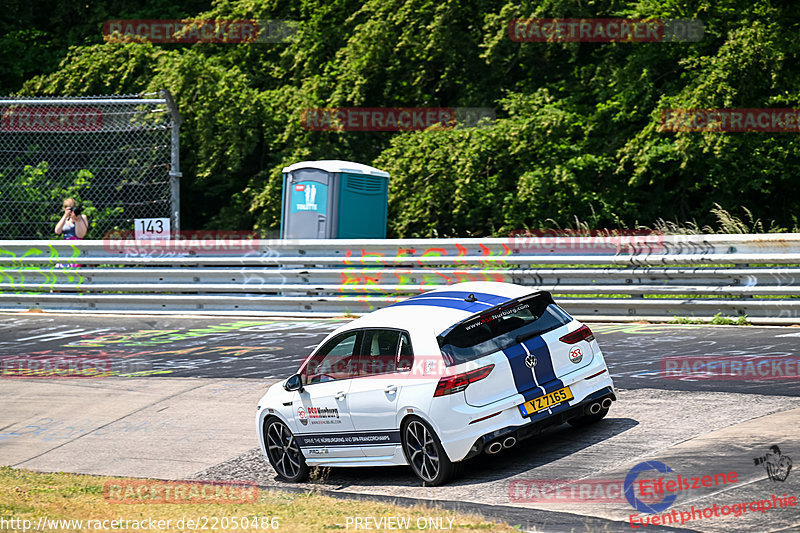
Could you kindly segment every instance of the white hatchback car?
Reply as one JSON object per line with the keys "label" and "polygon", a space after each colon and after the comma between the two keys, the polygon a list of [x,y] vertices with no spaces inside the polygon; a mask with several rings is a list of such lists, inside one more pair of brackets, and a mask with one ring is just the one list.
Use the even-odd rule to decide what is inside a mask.
{"label": "white hatchback car", "polygon": [[409,465],[425,485],[440,485],[452,477],[457,463],[482,453],[495,454],[552,425],[568,422],[576,427],[601,420],[617,396],[601,351],[590,329],[558,307],[549,293],[507,283],[469,282],[442,287],[413,297],[350,322],[331,333],[303,363],[297,373],[270,388],[258,403],[257,426],[262,452],[280,477],[296,483],[308,476],[309,466],[364,466]]}

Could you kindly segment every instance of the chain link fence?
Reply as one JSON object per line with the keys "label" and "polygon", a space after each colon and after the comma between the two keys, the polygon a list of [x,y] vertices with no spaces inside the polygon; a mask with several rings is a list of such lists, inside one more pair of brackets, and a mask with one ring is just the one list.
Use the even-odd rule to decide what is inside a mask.
{"label": "chain link fence", "polygon": [[0,98],[0,239],[55,239],[54,227],[63,215],[62,201],[70,196],[82,207],[89,220],[87,239],[102,239],[109,231],[133,231],[135,218],[170,218],[172,230],[179,230],[179,154],[178,131],[181,119],[168,91],[138,95],[67,98]]}

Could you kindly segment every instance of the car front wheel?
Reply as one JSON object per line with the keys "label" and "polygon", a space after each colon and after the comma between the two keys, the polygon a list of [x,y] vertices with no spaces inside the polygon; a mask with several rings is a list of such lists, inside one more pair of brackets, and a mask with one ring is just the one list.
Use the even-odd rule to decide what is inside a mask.
{"label": "car front wheel", "polygon": [[439,439],[429,425],[421,419],[411,418],[404,423],[402,432],[403,448],[406,458],[412,469],[425,486],[436,486],[446,483],[455,473],[456,467],[449,459],[444,450]]}
{"label": "car front wheel", "polygon": [[269,462],[280,478],[293,482],[304,481],[308,476],[309,470],[304,457],[291,430],[280,419],[272,418],[265,421],[265,443]]}

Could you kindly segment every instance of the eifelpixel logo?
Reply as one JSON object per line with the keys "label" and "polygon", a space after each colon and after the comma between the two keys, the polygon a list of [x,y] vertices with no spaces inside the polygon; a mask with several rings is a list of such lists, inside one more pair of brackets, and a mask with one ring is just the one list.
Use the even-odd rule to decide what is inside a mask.
{"label": "eifelpixel logo", "polygon": [[763,465],[767,472],[769,479],[773,481],[785,481],[791,471],[792,465],[791,458],[781,453],[780,448],[776,445],[770,446],[770,451],[763,456],[754,458],[754,463],[756,466]]}

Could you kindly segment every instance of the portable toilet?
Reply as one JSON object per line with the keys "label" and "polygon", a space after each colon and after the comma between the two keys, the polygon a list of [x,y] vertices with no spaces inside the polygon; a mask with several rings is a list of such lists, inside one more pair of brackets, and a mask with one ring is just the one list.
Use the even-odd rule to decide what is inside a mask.
{"label": "portable toilet", "polygon": [[304,161],[283,168],[283,184],[281,218],[281,238],[293,239],[316,238],[337,238],[342,239],[365,238],[386,238],[388,199],[388,173],[364,164],[338,160]]}

